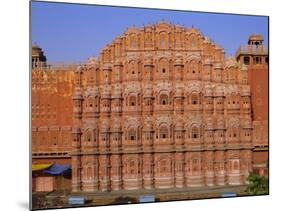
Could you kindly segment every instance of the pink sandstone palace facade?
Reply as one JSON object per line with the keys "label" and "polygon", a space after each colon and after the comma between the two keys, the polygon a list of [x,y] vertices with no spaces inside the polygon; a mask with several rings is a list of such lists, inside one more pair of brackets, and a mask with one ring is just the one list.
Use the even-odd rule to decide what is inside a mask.
{"label": "pink sandstone palace facade", "polygon": [[33,48],[32,89],[32,149],[33,163],[55,162],[60,163],[70,163],[72,167],[71,188],[73,192],[113,191],[126,190],[241,185],[246,184],[249,173],[254,171],[267,176],[268,162],[268,54],[260,35],[252,35],[247,46],[241,47],[237,52],[236,58],[225,59],[224,50],[202,34],[198,29],[174,25],[164,22],[139,28],[131,28],[104,48],[98,58],[92,58],[86,63],[81,65],[56,67],[48,66],[41,50],[38,46]]}

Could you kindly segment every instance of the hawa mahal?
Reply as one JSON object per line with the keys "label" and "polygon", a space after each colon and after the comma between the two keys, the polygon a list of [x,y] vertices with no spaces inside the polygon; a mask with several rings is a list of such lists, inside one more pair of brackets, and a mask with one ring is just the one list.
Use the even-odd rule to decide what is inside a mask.
{"label": "hawa mahal", "polygon": [[268,52],[261,36],[256,34],[250,36],[247,44],[240,47],[235,56],[225,59],[225,50],[195,28],[187,28],[180,25],[174,25],[163,21],[152,25],[148,25],[141,28],[130,28],[102,50],[98,58],[91,58],[83,64],[53,66],[48,64],[41,48],[35,45],[32,49],[32,162],[37,164],[49,162],[64,164],[71,164],[72,171],[71,188],[72,192],[81,192],[130,190],[217,186],[240,185],[246,184],[249,173],[254,172],[264,175],[268,175]]}

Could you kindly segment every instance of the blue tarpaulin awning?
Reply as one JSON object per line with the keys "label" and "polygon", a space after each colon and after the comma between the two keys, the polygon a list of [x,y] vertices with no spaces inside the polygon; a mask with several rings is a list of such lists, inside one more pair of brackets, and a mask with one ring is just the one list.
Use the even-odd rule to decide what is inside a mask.
{"label": "blue tarpaulin awning", "polygon": [[224,192],[222,195],[222,197],[235,197],[238,195],[234,192]]}
{"label": "blue tarpaulin awning", "polygon": [[73,196],[72,196],[68,198],[68,203],[71,205],[81,205],[85,204],[85,197]]}
{"label": "blue tarpaulin awning", "polygon": [[64,174],[69,171],[71,170],[71,165],[65,164],[67,165],[55,164],[53,165],[49,168],[48,169],[43,171],[45,173],[47,173],[53,175],[60,175]]}
{"label": "blue tarpaulin awning", "polygon": [[143,195],[145,196],[140,196],[139,199],[139,203],[156,202],[155,201],[155,196],[153,195]]}

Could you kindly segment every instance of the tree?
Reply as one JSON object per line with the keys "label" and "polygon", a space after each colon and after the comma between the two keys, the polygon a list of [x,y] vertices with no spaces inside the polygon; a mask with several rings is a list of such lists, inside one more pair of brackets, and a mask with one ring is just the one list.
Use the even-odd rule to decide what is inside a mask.
{"label": "tree", "polygon": [[252,173],[251,172],[247,179],[249,182],[249,184],[246,190],[250,195],[265,195],[269,193],[269,182],[268,177],[262,176]]}

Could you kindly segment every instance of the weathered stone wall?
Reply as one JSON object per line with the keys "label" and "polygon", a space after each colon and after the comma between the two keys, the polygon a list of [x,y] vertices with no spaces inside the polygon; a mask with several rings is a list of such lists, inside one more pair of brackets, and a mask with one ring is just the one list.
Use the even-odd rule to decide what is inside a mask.
{"label": "weathered stone wall", "polygon": [[74,85],[73,81],[74,77],[74,71],[75,67],[71,67],[59,68],[43,66],[38,65],[38,67],[32,69],[32,99],[31,104],[32,138],[32,146],[33,162],[38,163],[55,162],[70,163],[71,162],[69,154],[71,151],[73,116],[73,98],[72,100]]}

